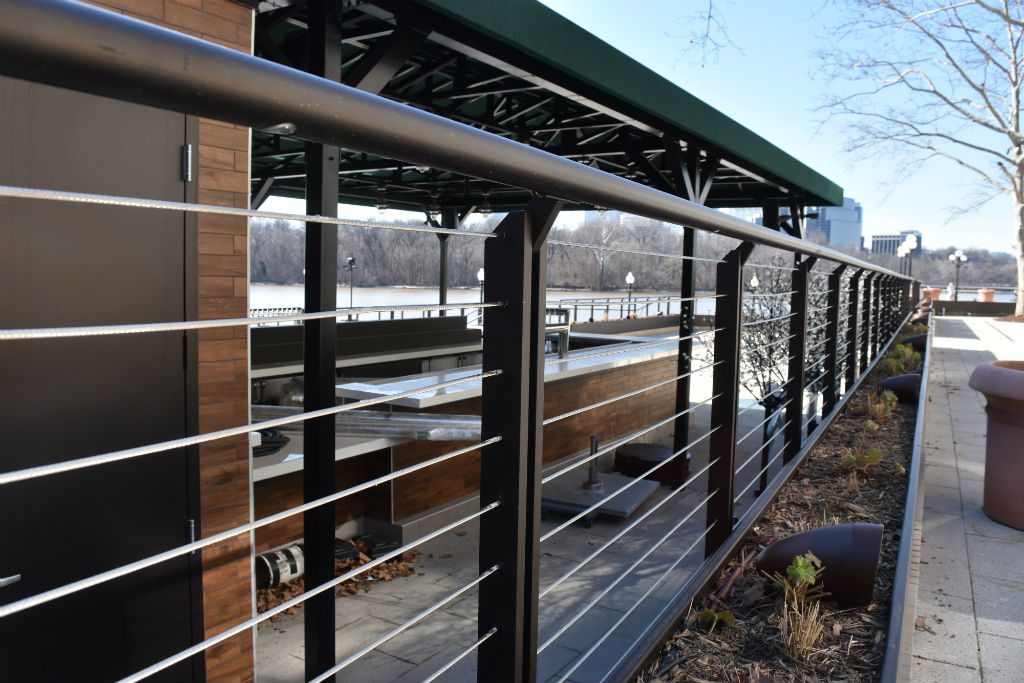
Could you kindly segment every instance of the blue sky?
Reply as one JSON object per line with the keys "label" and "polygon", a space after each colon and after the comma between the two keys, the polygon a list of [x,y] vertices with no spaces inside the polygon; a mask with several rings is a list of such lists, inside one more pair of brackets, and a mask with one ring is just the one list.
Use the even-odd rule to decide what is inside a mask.
{"label": "blue sky", "polygon": [[864,206],[865,234],[884,234],[906,229],[920,229],[926,249],[946,246],[975,247],[1011,252],[1013,234],[1010,199],[1001,196],[971,214],[950,220],[950,208],[974,187],[974,176],[949,163],[937,162],[894,184],[893,169],[883,161],[859,162],[843,152],[843,125],[826,121],[816,109],[829,82],[818,75],[819,64],[813,53],[829,42],[828,30],[837,20],[835,4],[817,0],[792,0],[785,2],[755,2],[751,0],[715,0],[734,46],[727,46],[701,67],[699,52],[686,50],[689,19],[705,5],[704,0],[542,0],[544,3],[759,134],[834,181]]}

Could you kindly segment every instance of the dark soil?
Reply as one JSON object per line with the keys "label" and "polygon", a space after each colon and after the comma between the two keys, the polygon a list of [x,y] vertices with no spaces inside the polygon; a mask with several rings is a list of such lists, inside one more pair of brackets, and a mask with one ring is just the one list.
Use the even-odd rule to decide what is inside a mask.
{"label": "dark soil", "polygon": [[[862,608],[842,608],[825,598],[820,602],[825,634],[804,661],[793,660],[782,643],[779,627],[781,596],[772,583],[751,566],[737,581],[731,594],[719,600],[714,590],[700,605],[693,605],[683,627],[665,644],[659,657],[638,679],[638,683],[724,681],[742,683],[825,681],[856,683],[878,680],[885,647],[893,579],[901,532],[916,406],[897,404],[889,418],[875,421],[879,429],[870,430],[867,402],[876,382],[883,378],[876,370],[849,403],[758,523],[737,558],[720,574],[719,587],[744,556],[752,557],[773,541],[807,529],[848,522],[877,522],[885,526],[872,604]],[[879,464],[868,466],[865,473],[855,473],[840,464],[844,455],[857,446],[880,448],[885,455]],[[731,612],[736,621],[735,626],[711,625],[697,616],[707,608]]]}

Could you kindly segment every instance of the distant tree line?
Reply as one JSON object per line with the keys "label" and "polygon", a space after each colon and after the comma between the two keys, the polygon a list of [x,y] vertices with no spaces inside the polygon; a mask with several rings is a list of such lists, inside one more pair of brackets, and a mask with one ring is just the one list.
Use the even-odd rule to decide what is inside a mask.
{"label": "distant tree line", "polygon": [[[682,254],[683,230],[662,222],[608,211],[588,213],[586,221],[575,227],[555,227],[550,236],[551,241],[591,245],[600,249],[555,244],[549,245],[549,287],[603,290],[625,290],[625,277],[628,272],[634,273],[636,290],[679,291],[682,265],[680,259],[608,250],[613,249],[677,256]],[[356,258],[356,285],[361,286],[438,286],[440,244],[435,234],[382,229],[345,227],[338,231],[338,282],[343,285],[350,280],[344,266],[349,256]],[[251,226],[250,253],[251,280],[256,283],[295,284],[303,282],[304,225],[296,222],[254,219]],[[448,241],[448,278],[450,287],[477,287],[477,272],[483,265],[483,239],[470,237],[450,237]],[[698,236],[698,254],[706,258],[718,258],[736,244],[736,240],[701,232]],[[714,263],[697,262],[695,269],[698,289],[714,289]],[[477,231],[492,231],[502,217],[492,216],[471,228]]]}
{"label": "distant tree line", "polygon": [[[679,291],[681,274],[681,259],[635,253],[682,255],[683,230],[659,221],[609,211],[586,213],[586,220],[574,227],[555,226],[550,236],[549,257],[549,287],[594,290],[624,290],[626,273],[633,272],[636,290]],[[360,286],[438,286],[440,244],[435,234],[368,228],[340,228],[338,282],[345,285],[350,279],[343,266],[350,255],[356,259],[356,284]],[[294,285],[303,282],[304,227],[300,222],[252,220],[250,252],[252,282]],[[961,286],[985,284],[1012,286],[1016,281],[1015,261],[1012,255],[967,248],[968,263],[961,269]],[[453,237],[448,239],[449,286],[477,287],[477,272],[483,265],[483,238]],[[698,230],[696,255],[703,260],[695,262],[696,289],[709,292],[715,288],[715,261],[739,243],[734,239]],[[925,283],[942,285],[954,280],[953,265],[947,260],[954,247],[927,250],[913,261],[913,275]],[[846,252],[894,270],[901,268],[896,257],[850,249]],[[753,264],[793,256],[770,248],[758,247],[749,260]],[[492,231],[502,217],[492,216],[471,228],[477,231]],[[595,248],[565,245],[557,242],[591,245]]]}

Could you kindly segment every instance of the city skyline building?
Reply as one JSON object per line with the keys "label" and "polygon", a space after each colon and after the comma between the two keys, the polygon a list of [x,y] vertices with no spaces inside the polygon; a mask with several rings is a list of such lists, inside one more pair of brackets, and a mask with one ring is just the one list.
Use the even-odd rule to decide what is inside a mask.
{"label": "city skyline building", "polygon": [[824,236],[826,244],[833,246],[851,247],[862,248],[863,216],[863,208],[854,198],[845,197],[842,206],[827,206],[817,208],[817,218],[809,218],[806,222],[806,235],[809,239],[816,233]]}

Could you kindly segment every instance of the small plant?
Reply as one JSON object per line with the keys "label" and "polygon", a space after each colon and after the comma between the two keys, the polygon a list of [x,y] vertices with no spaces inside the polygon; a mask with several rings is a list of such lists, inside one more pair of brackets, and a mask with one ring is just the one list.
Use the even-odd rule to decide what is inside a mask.
{"label": "small plant", "polygon": [[823,595],[819,580],[825,569],[821,562],[813,553],[808,552],[795,558],[787,568],[785,577],[775,573],[770,578],[783,592],[783,600],[782,611],[779,617],[779,627],[783,642],[789,655],[798,661],[805,661],[824,633],[824,624],[822,619],[818,599]]}
{"label": "small plant", "polygon": [[840,465],[843,469],[852,470],[861,474],[867,474],[870,468],[879,464],[883,457],[882,451],[876,447],[871,447],[864,449],[858,447],[854,449],[844,448]]}
{"label": "small plant", "polygon": [[736,618],[730,611],[726,610],[715,611],[714,609],[706,608],[697,614],[696,620],[704,625],[710,623],[708,630],[709,634],[713,632],[716,625],[720,623],[728,627],[735,627],[736,623]]}
{"label": "small plant", "polygon": [[893,376],[903,374],[905,369],[903,364],[900,359],[893,357],[886,357],[880,361],[879,367],[882,372],[888,376]]}
{"label": "small plant", "polygon": [[913,334],[922,334],[928,332],[928,326],[925,324],[918,323],[910,326],[910,332]]}
{"label": "small plant", "polygon": [[894,467],[899,474],[905,476],[907,473],[905,466],[901,463],[895,461]]}
{"label": "small plant", "polygon": [[895,394],[891,391],[887,389],[880,394],[874,394],[868,397],[868,414],[871,419],[877,422],[885,422],[891,414],[898,400]]}

